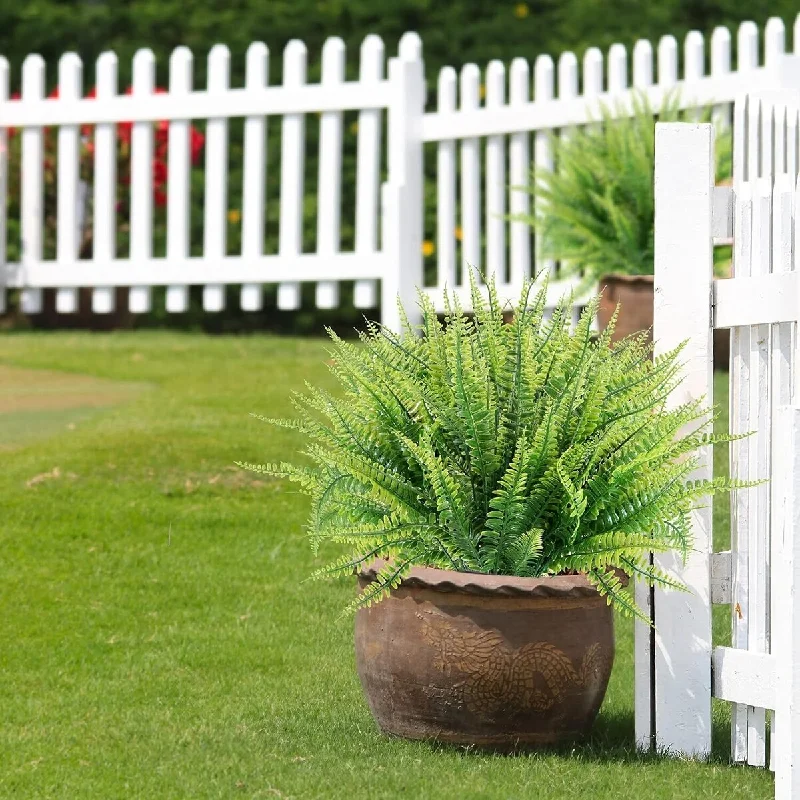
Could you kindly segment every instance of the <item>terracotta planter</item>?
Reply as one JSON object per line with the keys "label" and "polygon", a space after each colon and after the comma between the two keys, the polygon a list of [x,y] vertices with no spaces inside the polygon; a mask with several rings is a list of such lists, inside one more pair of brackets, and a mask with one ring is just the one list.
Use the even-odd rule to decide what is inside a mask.
{"label": "terracotta planter", "polygon": [[600,279],[599,288],[602,293],[598,317],[598,327],[603,330],[608,323],[618,303],[622,305],[612,340],[616,341],[643,330],[649,330],[652,341],[654,284],[653,276],[637,275],[609,274]]}
{"label": "terracotta planter", "polygon": [[[598,712],[606,690],[614,657],[613,615],[607,603],[582,575],[531,579],[463,573],[416,567],[390,597],[357,613],[355,634],[357,669],[373,716],[384,733],[415,739],[430,739],[501,750],[549,745],[581,737],[588,732]],[[361,589],[374,579],[375,566],[358,575]]]}

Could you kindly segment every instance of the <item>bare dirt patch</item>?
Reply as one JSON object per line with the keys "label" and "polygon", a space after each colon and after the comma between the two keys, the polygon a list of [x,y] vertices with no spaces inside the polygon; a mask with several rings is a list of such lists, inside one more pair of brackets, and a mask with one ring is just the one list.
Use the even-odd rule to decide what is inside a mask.
{"label": "bare dirt patch", "polygon": [[0,414],[27,411],[90,408],[101,408],[115,405],[129,400],[145,388],[145,384],[122,382],[89,376],[41,370],[32,370],[0,365]]}

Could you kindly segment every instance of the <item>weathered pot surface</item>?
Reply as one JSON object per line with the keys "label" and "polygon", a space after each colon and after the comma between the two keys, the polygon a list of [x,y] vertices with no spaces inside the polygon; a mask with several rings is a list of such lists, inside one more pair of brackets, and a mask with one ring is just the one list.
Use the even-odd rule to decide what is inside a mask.
{"label": "weathered pot surface", "polygon": [[[414,568],[398,589],[380,603],[357,611],[355,636],[357,668],[372,713],[383,732],[412,739],[430,739],[501,750],[548,745],[579,738],[588,733],[604,698],[614,658],[613,614],[605,601],[583,575],[568,575],[533,579],[465,573],[429,568]],[[373,580],[380,561],[358,575],[362,590]]]}

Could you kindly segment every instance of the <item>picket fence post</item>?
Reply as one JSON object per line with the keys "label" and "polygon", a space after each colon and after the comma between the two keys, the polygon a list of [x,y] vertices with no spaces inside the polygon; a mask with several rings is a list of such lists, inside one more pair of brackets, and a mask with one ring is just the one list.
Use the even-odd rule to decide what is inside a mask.
{"label": "picket fence post", "polygon": [[382,278],[380,308],[382,324],[399,333],[401,326],[401,318],[397,304],[399,298],[412,325],[419,323],[420,314],[417,304],[417,287],[423,286],[423,265],[422,246],[424,201],[422,120],[425,102],[425,85],[420,38],[415,34],[405,34],[400,43],[399,56],[389,61],[389,90],[392,94],[388,110],[388,179],[382,188],[382,251],[387,255],[387,265]]}
{"label": "picket fence post", "polygon": [[[704,396],[707,407],[712,403],[713,377],[711,299],[713,272],[712,229],[712,202],[714,178],[714,137],[712,124],[663,123],[656,126],[655,199],[655,276],[654,331],[656,357],[687,341],[681,356],[684,380],[667,401],[669,408]],[[658,750],[703,757],[711,751],[711,602],[710,594],[711,506],[692,511],[693,544],[684,566],[679,553],[654,554],[653,564],[685,583],[690,592],[653,589],[651,615],[656,627],[654,635],[644,624],[636,627],[636,734],[639,744],[653,743]],[[696,480],[710,479],[712,472],[711,446],[699,450],[700,464],[690,478]],[[640,703],[642,697],[650,697],[652,703]]]}

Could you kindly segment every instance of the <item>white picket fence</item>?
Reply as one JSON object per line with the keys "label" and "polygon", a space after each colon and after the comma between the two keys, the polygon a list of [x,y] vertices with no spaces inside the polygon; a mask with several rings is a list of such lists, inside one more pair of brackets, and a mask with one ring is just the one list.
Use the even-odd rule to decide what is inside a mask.
{"label": "white picket fence", "polygon": [[[800,183],[800,63],[793,63],[796,90],[754,93],[737,100],[734,127],[734,187],[714,189],[713,134],[710,125],[658,125],[656,135],[655,339],[660,353],[687,339],[687,379],[670,400],[675,404],[704,396],[713,402],[712,337],[714,329],[731,329],[730,431],[755,434],[731,445],[731,475],[744,480],[771,479],[768,483],[732,493],[731,550],[714,554],[711,507],[693,513],[695,547],[685,568],[673,556],[656,556],[656,563],[686,581],[691,594],[640,589],[640,600],[649,603],[656,631],[639,624],[636,631],[637,691],[636,726],[639,743],[697,756],[711,752],[711,696],[732,702],[732,760],[775,770],[777,800],[796,800],[800,795],[800,408],[797,404],[800,376],[796,365],[800,312]],[[731,232],[734,238],[733,278],[714,281],[712,275],[712,240]],[[711,609],[716,602],[731,609],[732,646],[712,647]],[[712,454],[707,447],[695,478],[712,476]]]}
{"label": "white picket fence", "polygon": [[[155,60],[149,49],[134,57],[132,95],[119,94],[116,56],[104,53],[96,65],[97,99],[83,99],[82,62],[73,54],[64,55],[58,66],[59,99],[45,99],[45,65],[39,56],[28,57],[22,69],[22,99],[10,100],[9,65],[0,59],[0,148],[7,151],[9,127],[22,129],[21,261],[10,264],[6,258],[8,161],[0,159],[0,305],[8,287],[22,288],[22,310],[33,314],[41,309],[43,287],[57,287],[57,309],[69,313],[77,309],[79,287],[93,287],[93,311],[112,312],[115,287],[130,287],[130,310],[140,313],[151,309],[153,286],[165,286],[168,312],[186,311],[189,285],[202,285],[204,309],[214,313],[223,307],[226,285],[241,285],[241,308],[257,311],[263,304],[263,284],[277,283],[280,309],[299,308],[301,282],[316,282],[316,306],[337,307],[340,281],[355,281],[354,304],[361,309],[380,305],[382,321],[397,327],[396,295],[413,311],[416,286],[423,284],[422,242],[429,232],[436,250],[436,282],[426,288],[439,307],[443,287],[458,288],[467,309],[470,301],[458,265],[475,267],[495,276],[503,296],[516,296],[525,277],[557,267],[534,257],[530,226],[505,217],[532,212],[530,194],[511,188],[530,183],[531,167],[553,169],[550,135],[590,121],[598,115],[601,103],[629,108],[633,90],[642,91],[656,108],[669,90],[678,90],[684,107],[715,103],[715,122],[728,125],[734,96],[749,88],[785,85],[785,30],[779,18],[765,26],[763,48],[758,28],[748,21],[738,29],[737,66],[731,64],[731,34],[725,27],[714,30],[708,54],[702,35],[690,32],[683,45],[683,78],[679,77],[679,44],[668,35],[654,48],[647,40],[636,43],[630,60],[623,46],[612,45],[606,60],[596,47],[585,52],[582,74],[574,53],[537,57],[532,71],[525,58],[514,59],[509,69],[494,60],[482,75],[477,65],[443,69],[438,77],[437,110],[427,111],[421,43],[415,33],[403,36],[397,57],[386,62],[382,40],[368,35],[361,48],[358,81],[345,81],[345,47],[339,38],[328,39],[323,49],[321,83],[308,85],[306,46],[293,40],[283,52],[283,81],[279,87],[268,83],[269,51],[263,43],[254,43],[247,52],[245,87],[230,87],[230,54],[224,46],[214,46],[208,57],[208,86],[194,89],[192,53],[180,46],[171,56],[168,94],[155,94]],[[241,253],[229,254],[227,244],[229,119],[245,118]],[[321,114],[316,251],[302,251],[306,116]],[[166,255],[156,258],[153,249],[153,122],[169,120]],[[116,253],[116,122],[132,121],[130,250]],[[190,224],[190,120],[206,120],[203,255],[192,255]],[[43,258],[44,127],[58,127],[57,180],[57,251],[53,259]],[[92,259],[79,258],[79,230],[82,212],[79,148],[82,125],[96,126],[92,195]],[[357,137],[357,181],[354,250],[341,249],[342,154],[348,135]],[[266,129],[273,117],[281,117],[280,197],[265,197]],[[436,231],[424,232],[423,156],[425,143],[437,143]],[[280,208],[278,253],[264,254],[265,208],[274,201]],[[357,133],[342,125],[345,111],[358,111]],[[800,21],[793,35],[794,52],[800,53]],[[380,185],[384,155],[389,166],[386,181]],[[563,294],[564,284],[554,283],[553,299]],[[383,153],[384,124],[389,136]]]}

